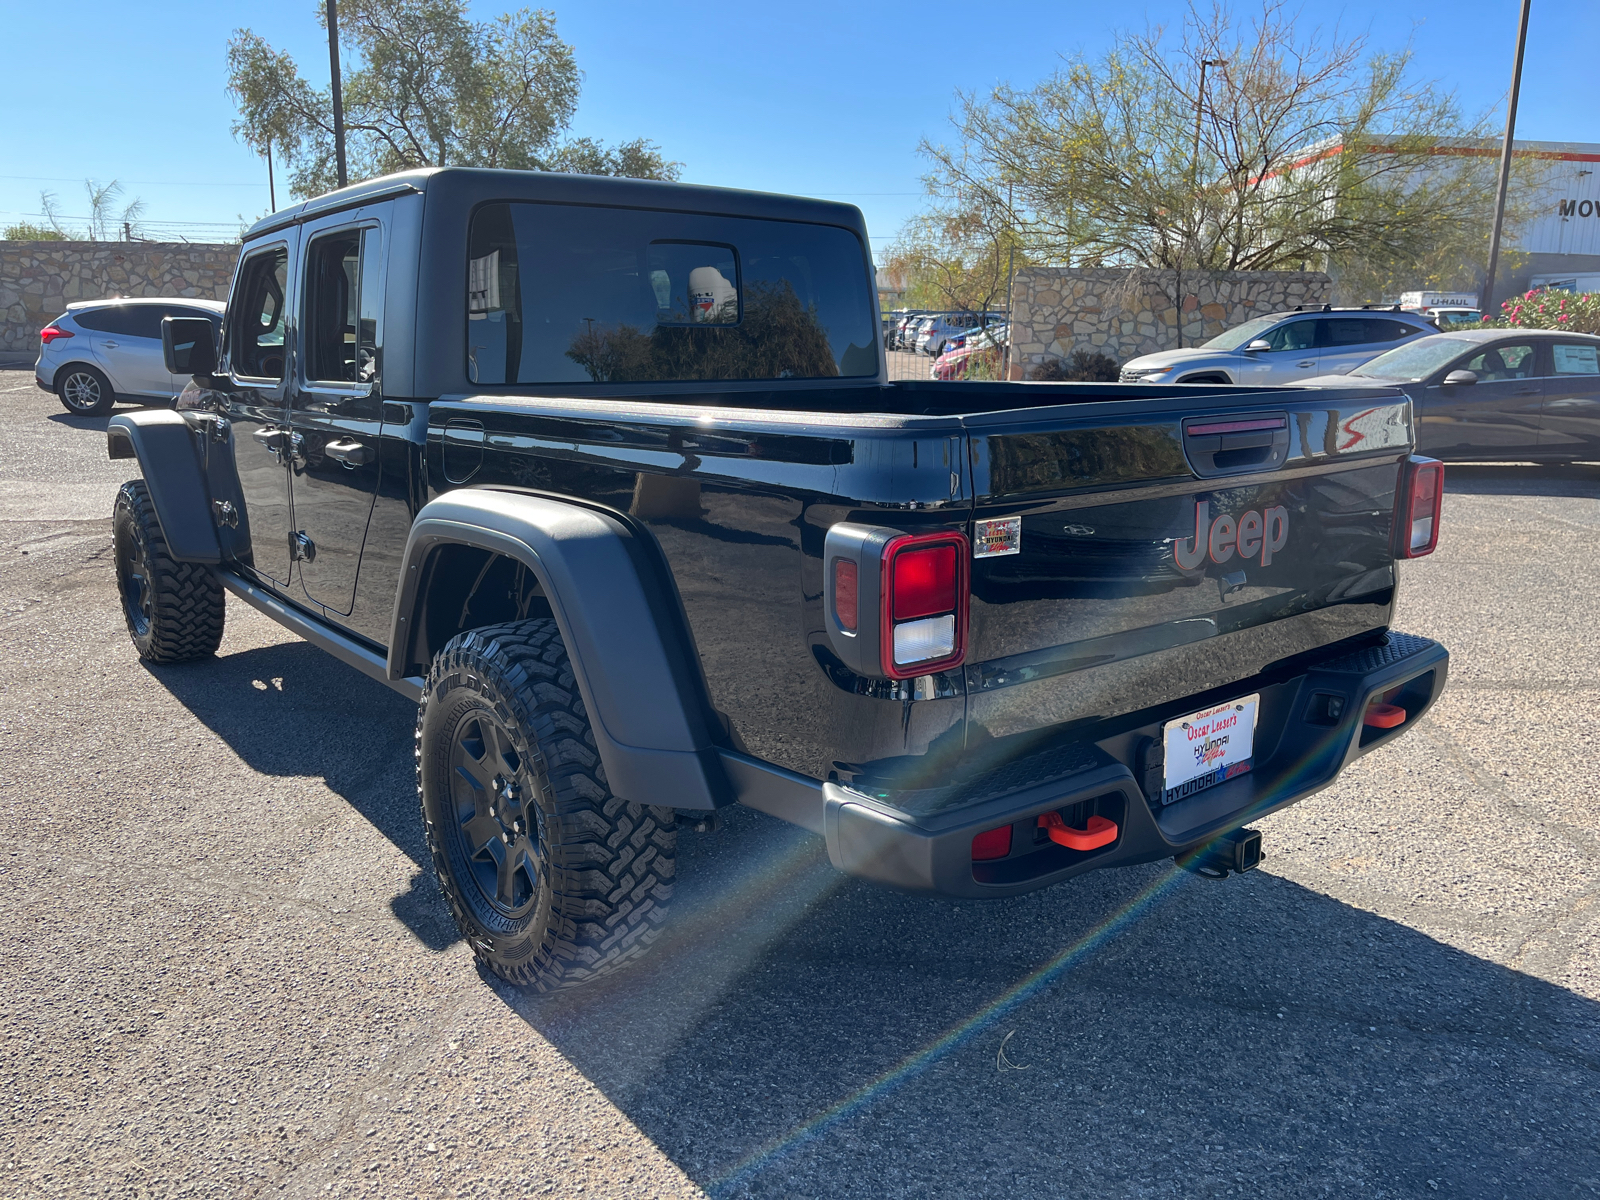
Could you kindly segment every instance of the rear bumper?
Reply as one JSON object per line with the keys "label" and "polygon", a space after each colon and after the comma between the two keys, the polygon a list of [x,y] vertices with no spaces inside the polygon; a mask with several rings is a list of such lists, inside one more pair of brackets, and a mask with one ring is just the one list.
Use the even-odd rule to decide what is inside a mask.
{"label": "rear bumper", "polygon": [[[1005,763],[1006,790],[927,815],[912,815],[913,799],[889,792],[871,796],[835,783],[821,784],[737,755],[723,756],[739,800],[823,834],[832,863],[845,872],[894,886],[968,897],[1003,897],[1051,885],[1086,871],[1169,858],[1329,786],[1348,763],[1405,733],[1430,707],[1445,686],[1449,653],[1437,642],[1393,632],[1370,644],[1332,654],[1120,720],[1115,727]],[[1160,794],[1160,766],[1148,767],[1143,750],[1159,736],[1164,722],[1215,702],[1259,691],[1262,698],[1254,770],[1169,805],[1146,799]],[[1115,819],[1119,833],[1111,844],[1085,852],[1057,845],[1036,833],[1040,815],[1075,808]],[[1010,824],[1012,850],[1003,858],[974,863],[970,853],[974,835]],[[1381,697],[1406,709],[1405,723],[1388,730],[1363,724],[1367,706]],[[1030,779],[1027,763],[1037,761],[1042,778]]]}

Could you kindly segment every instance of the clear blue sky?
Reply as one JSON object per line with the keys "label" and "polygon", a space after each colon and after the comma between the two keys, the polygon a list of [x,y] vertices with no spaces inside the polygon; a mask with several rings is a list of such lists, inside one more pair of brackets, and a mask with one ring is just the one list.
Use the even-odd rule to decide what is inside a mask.
{"label": "clear blue sky", "polygon": [[[687,181],[834,197],[860,205],[880,246],[919,205],[919,138],[946,136],[954,89],[1030,84],[1051,72],[1066,52],[1102,50],[1117,28],[1178,19],[1181,3],[1069,4],[1013,0],[991,6],[822,1],[776,4],[553,0],[560,33],[574,48],[586,81],[573,133],[613,141],[644,135],[684,164]],[[6,65],[6,120],[0,123],[0,224],[37,211],[40,188],[55,190],[67,215],[84,214],[82,178],[121,179],[154,221],[219,224],[223,236],[268,208],[264,165],[228,133],[234,112],[225,92],[225,45],[232,29],[247,25],[296,57],[316,83],[326,82],[327,59],[314,0],[117,2],[77,0],[67,8],[9,0],[0,15]],[[1469,112],[1496,106],[1508,87],[1517,12],[1517,0],[1353,0],[1304,6],[1301,20],[1370,31],[1375,47],[1394,49],[1413,37],[1419,73],[1458,90]],[[1594,0],[1534,0],[1518,134],[1529,139],[1600,142],[1600,112],[1592,98],[1600,7]],[[480,19],[513,7],[504,0],[474,0]]]}

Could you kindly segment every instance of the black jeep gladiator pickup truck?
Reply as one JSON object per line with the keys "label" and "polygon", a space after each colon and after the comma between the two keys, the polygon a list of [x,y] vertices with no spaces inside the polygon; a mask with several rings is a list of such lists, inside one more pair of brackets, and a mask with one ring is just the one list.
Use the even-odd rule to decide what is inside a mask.
{"label": "black jeep gladiator pickup truck", "polygon": [[109,421],[109,454],[140,463],[114,506],[115,566],[137,652],[157,663],[204,657],[218,649],[228,591],[345,662],[417,700],[416,781],[442,891],[480,959],[503,978],[545,989],[583,981],[639,954],[657,934],[671,890],[678,822],[713,827],[719,807],[741,802],[821,834],[838,869],[894,885],[971,897],[1009,896],[1093,869],[1171,858],[1214,875],[1251,867],[1260,846],[1245,823],[1330,785],[1345,763],[1402,734],[1443,690],[1449,657],[1438,643],[1392,631],[1399,559],[1430,553],[1438,534],[1440,465],[1415,457],[1410,400],[1397,390],[886,381],[867,232],[856,208],[811,200],[641,181],[448,168],[375,179],[273,214],[246,234],[218,346],[208,320],[167,319],[170,369],[196,376],[175,409],[120,413]]}

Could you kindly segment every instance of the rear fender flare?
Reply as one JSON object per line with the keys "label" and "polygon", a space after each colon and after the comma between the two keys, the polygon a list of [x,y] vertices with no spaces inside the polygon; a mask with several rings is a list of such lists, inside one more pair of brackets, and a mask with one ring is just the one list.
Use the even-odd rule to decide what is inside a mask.
{"label": "rear fender flare", "polygon": [[416,661],[421,591],[430,577],[430,559],[447,545],[469,545],[504,555],[524,564],[537,579],[562,635],[612,792],[625,800],[686,809],[715,809],[733,800],[710,732],[709,709],[690,646],[675,631],[677,594],[655,578],[639,536],[626,523],[604,512],[542,496],[469,488],[448,493],[422,507],[409,534],[393,615],[387,671],[391,681],[427,672],[428,663]]}
{"label": "rear fender flare", "polygon": [[195,444],[196,435],[181,414],[165,408],[112,415],[107,426],[108,454],[111,459],[136,458],[146,484],[171,556],[181,562],[219,564],[223,557],[213,522],[208,488]]}

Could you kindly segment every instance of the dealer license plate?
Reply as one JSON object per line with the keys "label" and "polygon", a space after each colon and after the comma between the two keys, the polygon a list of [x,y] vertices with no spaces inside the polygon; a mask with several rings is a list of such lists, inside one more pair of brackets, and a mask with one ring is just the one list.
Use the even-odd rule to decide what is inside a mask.
{"label": "dealer license plate", "polygon": [[1164,726],[1164,789],[1162,804],[1169,804],[1251,770],[1253,765],[1253,742],[1259,704],[1259,693],[1214,706],[1169,722]]}

